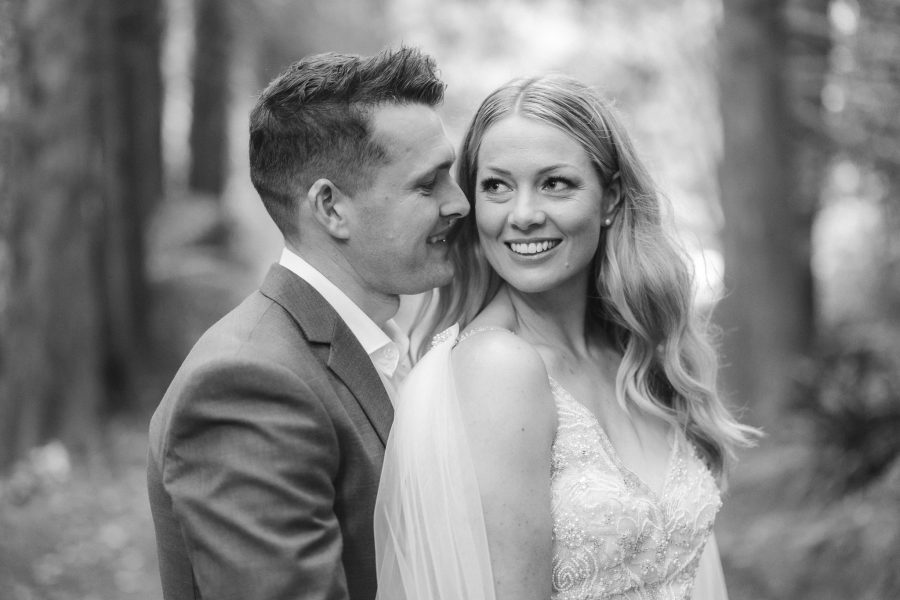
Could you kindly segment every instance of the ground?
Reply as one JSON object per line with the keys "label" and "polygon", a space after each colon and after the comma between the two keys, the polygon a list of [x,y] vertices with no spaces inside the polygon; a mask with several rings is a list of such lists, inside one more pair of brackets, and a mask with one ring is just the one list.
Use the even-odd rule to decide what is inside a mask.
{"label": "ground", "polygon": [[[127,421],[111,423],[106,453],[87,466],[77,466],[66,472],[64,468],[34,467],[45,472],[29,481],[5,482],[0,500],[0,597],[4,600],[158,600],[161,596],[153,534],[145,483],[146,436],[144,424]],[[717,529],[732,600],[778,599],[777,591],[789,586],[792,574],[785,572],[790,566],[778,548],[764,556],[748,537],[767,537],[775,529],[792,527],[803,507],[793,506],[783,477],[791,471],[789,451],[764,445],[761,449],[747,453],[734,479]]]}
{"label": "ground", "polygon": [[67,466],[64,451],[54,445],[43,451],[50,456],[29,467],[21,466],[15,478],[4,480],[0,491],[0,597],[4,600],[159,600],[162,596],[157,571],[158,567],[146,489],[145,468],[147,440],[143,428],[132,422],[112,423],[106,443],[107,452],[83,465]]}

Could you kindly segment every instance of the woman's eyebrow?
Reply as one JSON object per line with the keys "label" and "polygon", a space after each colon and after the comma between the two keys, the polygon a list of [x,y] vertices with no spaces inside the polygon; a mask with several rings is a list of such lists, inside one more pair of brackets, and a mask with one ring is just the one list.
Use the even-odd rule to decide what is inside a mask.
{"label": "woman's eyebrow", "polygon": [[[558,169],[567,168],[575,168],[574,166],[567,163],[560,163],[541,168],[537,173],[539,176]],[[489,165],[485,165],[484,168],[498,174],[508,177],[512,175],[511,171],[502,168]]]}

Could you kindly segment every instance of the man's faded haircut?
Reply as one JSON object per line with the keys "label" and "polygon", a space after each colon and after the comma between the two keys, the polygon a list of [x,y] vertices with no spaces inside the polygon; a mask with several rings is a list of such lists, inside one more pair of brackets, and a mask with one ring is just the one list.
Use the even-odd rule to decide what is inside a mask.
{"label": "man's faded haircut", "polygon": [[273,80],[261,94],[250,116],[250,157],[251,179],[272,219],[285,235],[296,234],[298,202],[317,179],[326,178],[351,195],[370,183],[374,168],[385,159],[385,152],[372,137],[371,113],[380,104],[423,104],[432,107],[442,103],[445,85],[438,77],[434,59],[415,48],[402,47],[369,57],[332,53],[309,56],[293,64]]}

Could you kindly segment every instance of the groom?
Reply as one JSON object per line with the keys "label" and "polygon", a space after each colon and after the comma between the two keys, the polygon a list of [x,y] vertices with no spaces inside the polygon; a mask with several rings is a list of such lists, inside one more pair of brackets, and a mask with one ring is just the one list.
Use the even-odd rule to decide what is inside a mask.
{"label": "groom", "polygon": [[372,599],[376,589],[372,515],[386,440],[393,416],[392,402],[409,342],[392,321],[402,294],[414,294],[445,284],[454,276],[447,245],[454,223],[468,212],[468,204],[449,174],[455,156],[434,108],[442,101],[444,85],[437,77],[433,60],[414,49],[403,48],[368,57],[328,54],[309,57],[289,67],[264,90],[250,116],[251,180],[285,239],[284,252],[259,289],[202,336],[181,367],[151,420],[148,480],[165,600]]}

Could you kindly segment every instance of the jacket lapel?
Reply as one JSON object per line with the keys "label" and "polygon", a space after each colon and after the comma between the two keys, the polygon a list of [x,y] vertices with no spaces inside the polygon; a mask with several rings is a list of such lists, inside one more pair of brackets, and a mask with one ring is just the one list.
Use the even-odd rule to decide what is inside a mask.
{"label": "jacket lapel", "polygon": [[353,393],[372,424],[382,442],[386,444],[393,418],[393,406],[381,380],[369,357],[351,331],[342,320],[336,319],[328,365]]}
{"label": "jacket lapel", "polygon": [[369,357],[349,328],[339,317],[327,301],[307,283],[283,266],[275,263],[270,270],[260,289],[262,293],[285,308],[298,324],[310,342],[330,345],[328,366],[343,382],[354,396],[381,440],[386,443],[393,418],[393,409],[390,399],[378,374]]}

